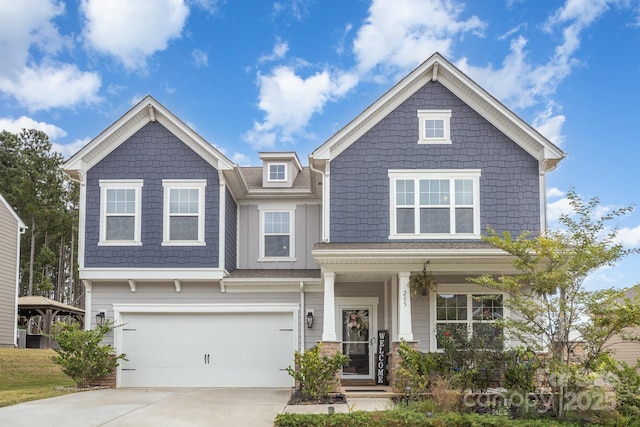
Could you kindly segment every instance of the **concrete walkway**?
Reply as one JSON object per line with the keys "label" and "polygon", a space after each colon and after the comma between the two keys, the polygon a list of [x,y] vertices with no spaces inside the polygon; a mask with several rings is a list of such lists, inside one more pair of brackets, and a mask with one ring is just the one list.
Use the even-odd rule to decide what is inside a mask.
{"label": "concrete walkway", "polygon": [[168,426],[271,427],[277,414],[284,413],[328,413],[328,406],[334,406],[336,413],[362,410],[369,411],[386,409],[392,405],[390,399],[372,398],[350,398],[347,404],[329,405],[287,405],[290,395],[290,389],[241,388],[170,388],[164,389],[107,389],[82,392],[0,408],[0,426],[25,427],[58,426],[62,427],[133,426]]}

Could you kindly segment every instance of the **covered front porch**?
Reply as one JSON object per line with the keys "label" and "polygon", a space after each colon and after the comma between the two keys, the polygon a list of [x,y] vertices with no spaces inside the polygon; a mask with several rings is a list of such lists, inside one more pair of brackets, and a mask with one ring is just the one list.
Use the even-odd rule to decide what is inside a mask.
{"label": "covered front porch", "polygon": [[[323,308],[321,341],[326,355],[340,351],[349,356],[351,361],[343,370],[341,377],[343,383],[393,385],[395,371],[400,363],[397,348],[403,340],[421,351],[437,351],[436,330],[436,300],[442,301],[442,295],[464,303],[462,296],[469,295],[469,310],[472,309],[471,295],[487,294],[488,290],[468,282],[466,278],[486,274],[508,274],[513,272],[512,260],[507,254],[481,242],[468,243],[383,243],[379,244],[327,243],[317,244],[312,253],[321,267]],[[425,265],[437,280],[438,294],[413,295],[409,285],[411,275],[422,272]],[[501,308],[494,308],[496,315]]]}

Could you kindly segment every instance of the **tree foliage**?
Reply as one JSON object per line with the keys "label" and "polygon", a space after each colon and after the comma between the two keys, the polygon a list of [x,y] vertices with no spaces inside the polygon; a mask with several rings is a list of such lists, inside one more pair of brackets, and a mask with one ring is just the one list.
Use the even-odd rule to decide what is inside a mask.
{"label": "tree foliage", "polygon": [[302,394],[306,397],[317,401],[327,396],[336,382],[339,370],[348,363],[349,359],[347,356],[339,352],[330,357],[328,356],[321,356],[321,343],[316,346],[301,353],[297,351],[295,353],[295,369],[290,366],[287,369],[287,373],[300,383],[300,387]]}
{"label": "tree foliage", "polygon": [[[566,412],[565,404],[568,396],[583,384],[578,380],[598,371],[603,358],[611,353],[610,338],[617,334],[627,340],[638,340],[638,336],[625,332],[625,328],[640,326],[640,296],[632,299],[625,295],[625,291],[611,288],[590,291],[585,288],[584,281],[598,269],[615,265],[621,258],[638,251],[626,249],[616,241],[617,228],[607,225],[613,220],[632,211],[631,207],[609,211],[598,217],[599,201],[596,197],[585,203],[572,189],[567,196],[574,213],[562,215],[560,219],[563,228],[537,236],[523,234],[515,238],[508,233],[499,235],[491,229],[484,240],[514,256],[513,266],[518,273],[496,277],[488,275],[468,279],[477,284],[504,292],[510,296],[503,303],[511,310],[511,317],[500,322],[511,338],[527,344],[537,352],[546,352],[539,362],[555,380],[551,384],[558,397],[554,403],[554,411],[559,418],[563,418]],[[573,356],[584,349],[584,356],[579,358]]]}
{"label": "tree foliage", "polygon": [[77,226],[78,192],[77,185],[69,180],[61,170],[62,156],[54,151],[47,135],[39,130],[23,130],[19,135],[4,131],[0,132],[0,193],[11,204],[28,228],[21,241],[20,295],[42,295],[72,304],[79,293],[73,289],[77,276],[72,258],[75,254]]}
{"label": "tree foliage", "polygon": [[73,379],[78,387],[88,387],[97,379],[111,374],[118,365],[118,360],[127,360],[125,354],[113,355],[113,348],[107,345],[100,345],[105,335],[112,331],[115,327],[112,322],[108,322],[92,330],[82,330],[78,323],[66,324],[60,324],[61,328],[60,332],[54,336],[60,346],[59,350],[55,349],[57,356],[53,356],[52,361],[61,366],[64,373]]}

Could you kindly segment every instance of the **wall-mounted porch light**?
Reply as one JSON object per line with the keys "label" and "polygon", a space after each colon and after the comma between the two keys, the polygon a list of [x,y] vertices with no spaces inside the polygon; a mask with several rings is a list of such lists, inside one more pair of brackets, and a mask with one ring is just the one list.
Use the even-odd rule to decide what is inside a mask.
{"label": "wall-mounted porch light", "polygon": [[308,328],[312,328],[313,324],[314,312],[313,310],[307,310],[306,315],[306,320],[307,326]]}
{"label": "wall-mounted porch light", "polygon": [[104,324],[106,315],[105,311],[102,311],[102,310],[96,314],[96,323],[98,327],[102,327]]}

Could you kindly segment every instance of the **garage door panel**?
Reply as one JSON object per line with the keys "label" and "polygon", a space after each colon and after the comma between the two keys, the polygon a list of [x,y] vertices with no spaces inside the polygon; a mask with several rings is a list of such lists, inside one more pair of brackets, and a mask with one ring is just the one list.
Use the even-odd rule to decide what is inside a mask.
{"label": "garage door panel", "polygon": [[293,327],[293,314],[289,313],[125,313],[121,316],[125,325],[122,331],[122,350],[127,356],[129,362],[122,362],[121,387],[290,387],[293,383],[285,368],[293,364],[293,354],[295,346]]}

